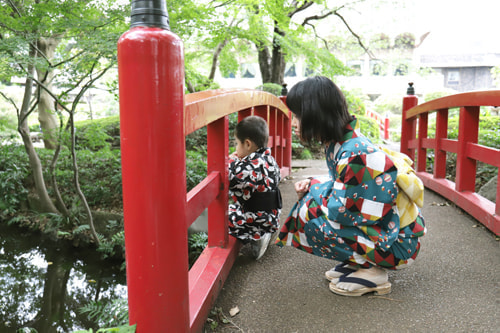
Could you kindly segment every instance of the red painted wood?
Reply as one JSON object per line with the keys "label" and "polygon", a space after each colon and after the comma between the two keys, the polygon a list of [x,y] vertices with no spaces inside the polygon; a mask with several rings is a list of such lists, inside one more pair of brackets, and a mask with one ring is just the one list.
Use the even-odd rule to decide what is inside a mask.
{"label": "red painted wood", "polygon": [[479,106],[472,107],[464,107],[460,108],[459,126],[458,145],[456,176],[455,180],[456,184],[456,190],[460,192],[463,191],[468,191],[475,192],[476,165],[476,161],[470,158],[467,154],[467,146],[469,142],[477,143],[478,137],[479,115]]}
{"label": "red painted wood", "polygon": [[[412,108],[418,104],[418,100],[417,96],[413,95],[408,95],[403,98],[402,119],[401,136],[401,140],[400,151],[403,153],[408,155],[411,159],[415,158],[414,150],[411,149],[410,142],[415,139],[416,135],[416,118],[411,118],[407,116],[408,110]],[[417,143],[415,142],[415,148]]]}
{"label": "red painted wood", "polygon": [[469,158],[483,162],[493,166],[500,167],[500,149],[496,149],[472,143],[469,142],[466,148],[466,154]]}
{"label": "red painted wood", "polygon": [[229,185],[228,176],[228,127],[228,116],[223,117],[207,125],[207,173],[219,172],[221,176],[221,185],[219,195],[208,207],[208,246],[212,247],[216,246],[221,247],[226,247],[228,242],[228,195],[228,189]]}
{"label": "red painted wood", "polygon": [[[497,203],[495,209],[495,213],[497,217],[500,217],[500,204],[498,202],[498,198],[500,198],[500,186],[497,185],[497,189],[496,193]],[[497,176],[497,183],[499,178],[500,180],[500,168],[499,168]],[[497,235],[500,233],[496,233]]]}
{"label": "red painted wood", "polygon": [[215,171],[209,174],[206,178],[192,189],[187,195],[186,220],[186,228],[189,228],[198,216],[207,208],[208,204],[214,201],[219,194],[221,186],[223,185],[220,173],[221,172]]}
{"label": "red painted wood", "polygon": [[243,110],[239,112],[238,113],[238,122],[239,122],[246,117],[252,115],[252,108],[248,108],[250,109]]}
{"label": "red painted wood", "polygon": [[386,116],[384,119],[384,139],[387,140],[389,139],[389,133],[390,121],[389,117]]}
{"label": "red painted wood", "polygon": [[257,116],[259,116],[265,119],[267,123],[268,121],[269,123],[269,107],[268,105],[265,105],[261,106],[255,106],[254,109],[253,114]]}
{"label": "red painted wood", "polygon": [[427,137],[428,121],[428,114],[421,114],[419,118],[418,124],[419,128],[418,133],[418,149],[416,171],[426,171],[427,155],[427,149],[423,145],[424,141]]}
{"label": "red painted wood", "polygon": [[447,139],[448,123],[448,109],[441,109],[437,111],[436,120],[436,130],[435,134],[436,144],[435,154],[434,169],[434,177],[439,178],[446,178],[446,151],[443,139]]}
{"label": "red painted wood", "polygon": [[[414,148],[420,150],[434,146],[435,150],[435,159],[433,175],[425,172],[419,167],[418,175],[423,179],[425,186],[448,198],[474,217],[497,235],[500,235],[500,203],[495,204],[475,193],[476,163],[480,161],[500,168],[500,150],[477,144],[479,127],[479,106],[500,106],[500,91],[486,91],[458,94],[438,99],[407,109],[403,114],[403,123],[402,130],[410,133],[402,133],[402,138],[409,138],[408,142],[401,142],[401,146],[406,150],[411,152]],[[428,113],[437,112],[436,125],[436,135],[435,139],[424,140],[426,128],[421,121],[419,129],[421,140],[413,138],[412,128],[408,121],[417,117],[422,120]],[[460,107],[459,132],[458,140],[447,139],[448,123],[448,109]],[[457,153],[457,166],[455,183],[445,179],[446,173],[446,161],[447,153]],[[497,186],[497,197],[500,197],[500,182]]]}
{"label": "red painted wood", "polygon": [[129,316],[129,324],[137,324],[137,332],[163,332],[167,326],[172,332],[185,332],[189,329],[188,256],[185,208],[186,201],[184,125],[184,63],[182,42],[175,34],[163,29],[136,27],[123,34],[118,41],[118,57],[123,195]]}
{"label": "red painted wood", "polygon": [[447,152],[456,153],[458,152],[458,143],[456,140],[446,139],[441,139],[440,142],[442,149]]}
{"label": "red painted wood", "polygon": [[[280,164],[283,176],[289,175],[291,168],[291,113],[281,100],[266,92],[243,89],[205,91],[184,96],[184,67],[181,41],[168,31],[154,28],[135,28],[123,35],[118,44],[119,64],[124,207],[130,323],[137,324],[137,332],[160,332],[166,327],[175,332],[200,331],[219,291],[238,253],[239,243],[228,236],[228,222],[227,218],[228,190],[227,160],[228,156],[228,115],[237,111],[239,120],[255,112],[264,116],[272,128],[272,145]],[[185,135],[207,126],[207,177],[186,195],[185,148]],[[208,247],[188,273],[187,228],[202,211],[208,207]]]}
{"label": "red painted wood", "polygon": [[244,111],[241,119],[250,113],[248,110],[255,106],[264,106],[275,107],[286,114],[289,112],[285,104],[273,95],[263,91],[244,89],[236,89],[228,90],[218,89],[220,90],[207,91],[192,93],[185,96],[185,135],[189,134],[201,128],[214,121],[232,113],[240,111]]}
{"label": "red painted wood", "polygon": [[421,144],[421,147],[424,148],[431,149],[435,149],[436,143],[436,139],[432,138],[425,138],[420,140]]}
{"label": "red painted wood", "polygon": [[282,165],[280,158],[277,156],[281,154],[281,149],[279,146],[279,140],[275,139],[278,134],[277,129],[277,112],[275,108],[270,108],[269,113],[268,126],[269,124],[269,135],[270,139],[268,145],[271,148],[272,154],[279,165]]}
{"label": "red painted wood", "polygon": [[238,254],[241,247],[241,243],[237,242],[235,238],[231,237],[226,248],[214,247],[207,247],[200,256],[189,272],[190,328],[190,332],[201,332],[211,309],[223,285]]}
{"label": "red painted wood", "polygon": [[440,98],[424,103],[412,108],[412,110],[407,112],[405,116],[406,119],[414,117],[421,113],[425,113],[442,109],[447,109],[465,106],[498,106],[500,99],[500,90],[492,90],[490,91],[482,91],[461,93]]}
{"label": "red painted wood", "polygon": [[495,209],[495,204],[492,202],[473,192],[468,191],[462,192],[455,191],[455,183],[443,178],[437,179],[433,178],[431,174],[424,172],[417,172],[417,174],[426,187],[438,193],[454,203],[466,211],[477,220],[485,226],[496,235],[500,235],[500,214],[492,214]]}

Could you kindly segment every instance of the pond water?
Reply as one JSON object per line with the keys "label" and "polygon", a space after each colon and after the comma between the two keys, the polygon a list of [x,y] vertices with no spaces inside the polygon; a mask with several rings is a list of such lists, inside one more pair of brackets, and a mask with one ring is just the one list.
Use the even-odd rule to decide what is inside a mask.
{"label": "pond water", "polygon": [[82,250],[47,239],[41,235],[17,228],[0,225],[0,333],[16,332],[19,328],[34,328],[38,333],[69,332],[93,328],[95,330],[100,327],[96,321],[89,318],[88,314],[81,314],[81,308],[98,301],[102,305],[110,304],[127,298],[125,271],[121,270],[122,262],[118,260],[102,262],[99,253],[94,250]]}

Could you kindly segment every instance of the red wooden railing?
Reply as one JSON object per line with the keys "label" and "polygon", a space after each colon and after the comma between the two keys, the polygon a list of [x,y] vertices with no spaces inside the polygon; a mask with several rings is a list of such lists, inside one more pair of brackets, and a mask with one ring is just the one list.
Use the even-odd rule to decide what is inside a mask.
{"label": "red wooden railing", "polygon": [[388,116],[386,115],[383,117],[378,113],[374,111],[367,109],[366,108],[365,115],[368,117],[374,119],[377,123],[379,127],[381,133],[384,140],[388,140],[389,138],[389,130],[390,122]]}
{"label": "red wooden railing", "polygon": [[[139,26],[131,29],[120,38],[118,45],[122,171],[129,316],[129,324],[137,324],[137,332],[196,332],[200,331],[238,253],[239,243],[228,235],[228,176],[227,171],[228,149],[228,114],[239,112],[239,119],[252,114],[263,116],[270,126],[270,145],[284,177],[291,172],[291,125],[290,112],[281,99],[266,92],[250,90],[213,91],[184,95],[184,64],[182,43],[176,35],[165,29]],[[186,195],[185,136],[207,125],[207,177]],[[187,229],[201,212],[208,208],[208,245],[191,269],[188,268],[188,252]]]}
{"label": "red wooden railing", "polygon": [[[423,181],[425,186],[449,199],[467,212],[498,236],[500,232],[500,204],[497,199],[496,204],[475,192],[476,168],[476,162],[480,161],[500,169],[500,150],[478,144],[478,137],[480,110],[480,106],[500,106],[500,91],[481,91],[479,92],[462,93],[437,99],[418,105],[418,98],[414,95],[409,95],[403,98],[403,108],[401,142],[401,152],[410,156],[414,161],[417,156],[416,167],[417,174]],[[449,108],[460,108],[459,119],[459,132],[457,140],[447,139],[448,125],[448,112]],[[448,152],[457,154],[455,183],[446,179],[446,156]],[[428,138],[428,122],[429,114],[436,112],[436,129],[435,138]],[[426,172],[427,149],[434,150],[435,158],[433,168],[433,173]],[[500,197],[500,181],[497,185],[496,198]]]}
{"label": "red wooden railing", "polygon": [[207,167],[207,177],[187,194],[187,211],[186,230],[203,211],[208,206],[208,245],[189,272],[189,288],[190,330],[200,332],[216,297],[238,253],[240,247],[234,238],[228,236],[228,219],[227,215],[228,199],[228,179],[227,168],[228,146],[228,115],[238,111],[238,120],[250,115],[257,115],[263,117],[268,122],[270,130],[269,145],[276,160],[281,168],[281,175],[286,176],[290,174],[291,168],[291,125],[290,112],[284,103],[276,97],[268,93],[252,90],[215,90],[186,95],[185,122],[185,136],[207,125],[208,156]]}

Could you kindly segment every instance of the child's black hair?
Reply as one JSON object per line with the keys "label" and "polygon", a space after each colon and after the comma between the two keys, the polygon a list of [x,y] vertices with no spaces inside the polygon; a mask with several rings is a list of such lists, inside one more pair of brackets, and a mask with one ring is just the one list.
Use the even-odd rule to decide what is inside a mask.
{"label": "child's black hair", "polygon": [[265,120],[258,116],[248,116],[240,121],[236,126],[235,131],[235,136],[242,142],[248,139],[256,144],[260,148],[266,147],[268,142],[269,132],[268,126]]}
{"label": "child's black hair", "polygon": [[306,142],[319,141],[323,143],[338,142],[342,140],[346,125],[352,120],[352,116],[350,115],[345,97],[339,88],[328,78],[321,76],[316,76],[304,80],[294,85],[290,90],[285,101],[287,105],[300,121],[300,129],[301,139]]}

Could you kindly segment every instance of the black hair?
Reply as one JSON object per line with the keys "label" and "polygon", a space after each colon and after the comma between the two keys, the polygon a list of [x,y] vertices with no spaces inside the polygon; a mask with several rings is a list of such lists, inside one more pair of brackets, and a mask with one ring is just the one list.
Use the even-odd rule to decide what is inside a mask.
{"label": "black hair", "polygon": [[260,148],[266,147],[268,142],[269,132],[268,126],[265,120],[258,116],[248,116],[240,121],[236,126],[235,131],[235,136],[242,142],[248,139],[256,144]]}
{"label": "black hair", "polygon": [[345,130],[347,124],[352,121],[352,117],[348,111],[347,103],[344,95],[340,89],[328,78],[321,76],[315,76],[299,82],[292,87],[289,92],[286,99],[286,103],[289,108],[300,121],[300,131],[301,139],[308,143],[315,141],[319,141],[323,143],[338,142],[342,140]]}

